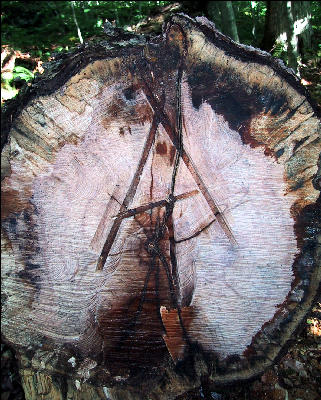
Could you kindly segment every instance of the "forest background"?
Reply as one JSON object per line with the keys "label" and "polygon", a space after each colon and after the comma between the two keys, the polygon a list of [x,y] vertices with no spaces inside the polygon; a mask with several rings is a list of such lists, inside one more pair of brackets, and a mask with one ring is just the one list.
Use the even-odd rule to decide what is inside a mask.
{"label": "forest background", "polygon": [[[1,12],[2,31],[1,52],[1,105],[15,96],[24,85],[29,84],[36,74],[42,74],[48,61],[52,60],[57,53],[70,50],[90,40],[108,40],[107,34],[118,28],[131,32],[151,36],[159,34],[166,19],[175,12],[183,12],[193,17],[203,15],[215,23],[216,27],[225,34],[238,42],[260,48],[281,59],[296,72],[316,103],[321,104],[321,1],[205,1],[201,2],[187,1],[174,2],[164,1],[3,1]],[[293,339],[293,345],[279,363],[265,373],[262,377],[246,386],[239,386],[207,394],[202,387],[180,400],[215,399],[219,400],[252,399],[274,400],[289,399],[313,400],[320,398],[321,394],[318,382],[321,378],[321,365],[319,341],[321,336],[321,301],[316,303],[306,321],[306,325],[299,337]],[[1,385],[2,389],[1,400],[24,399],[17,367],[12,350],[2,343],[1,348]]]}

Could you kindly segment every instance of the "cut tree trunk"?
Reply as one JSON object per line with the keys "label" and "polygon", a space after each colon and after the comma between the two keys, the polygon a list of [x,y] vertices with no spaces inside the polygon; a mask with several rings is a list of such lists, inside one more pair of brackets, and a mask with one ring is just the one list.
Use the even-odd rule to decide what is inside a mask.
{"label": "cut tree trunk", "polygon": [[207,19],[176,15],[166,24],[163,35],[147,42],[144,37],[115,32],[108,42],[86,44],[52,61],[44,74],[6,107],[3,129],[2,193],[3,337],[17,351],[26,399],[171,399],[205,382],[209,387],[254,378],[275,362],[298,330],[317,293],[320,282],[320,172],[317,164],[321,145],[318,111],[295,75],[267,53],[233,42],[215,29]]}

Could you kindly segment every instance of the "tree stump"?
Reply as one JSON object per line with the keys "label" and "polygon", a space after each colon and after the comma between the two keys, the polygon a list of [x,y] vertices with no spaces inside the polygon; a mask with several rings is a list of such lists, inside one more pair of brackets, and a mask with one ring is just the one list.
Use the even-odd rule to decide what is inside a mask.
{"label": "tree stump", "polygon": [[3,337],[17,351],[26,399],[172,399],[204,383],[210,387],[254,378],[275,362],[299,328],[317,293],[320,283],[320,168],[317,164],[321,146],[318,111],[292,71],[265,52],[236,43],[218,32],[207,19],[176,15],[165,25],[163,35],[151,40],[118,31],[105,42],[88,43],[53,60],[42,77],[38,78],[6,107],[3,130],[2,193]]}

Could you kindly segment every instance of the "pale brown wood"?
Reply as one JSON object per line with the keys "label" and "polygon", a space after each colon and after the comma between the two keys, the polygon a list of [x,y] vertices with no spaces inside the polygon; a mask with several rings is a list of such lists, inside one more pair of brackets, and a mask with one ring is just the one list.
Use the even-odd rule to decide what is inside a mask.
{"label": "pale brown wood", "polygon": [[321,148],[318,111],[294,74],[268,54],[233,42],[218,32],[207,19],[173,16],[164,29],[164,35],[147,44],[142,36],[125,36],[120,48],[120,36],[114,44],[87,44],[53,62],[50,70],[6,108],[4,123],[5,144],[2,153],[2,251],[4,308],[2,325],[4,338],[18,351],[27,399],[59,399],[76,390],[81,398],[171,399],[198,385],[205,377],[210,384],[225,384],[259,375],[274,362],[298,329],[318,290],[320,282],[320,259],[319,242],[320,212],[318,159]]}

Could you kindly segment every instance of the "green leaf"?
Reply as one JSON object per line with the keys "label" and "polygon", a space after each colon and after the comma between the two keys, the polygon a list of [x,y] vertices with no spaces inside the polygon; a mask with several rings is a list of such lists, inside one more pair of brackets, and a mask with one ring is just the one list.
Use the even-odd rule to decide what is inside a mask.
{"label": "green leaf", "polygon": [[28,81],[32,80],[34,78],[34,74],[31,71],[24,67],[20,66],[16,66],[13,70],[13,79],[17,78],[18,77],[23,80]]}

